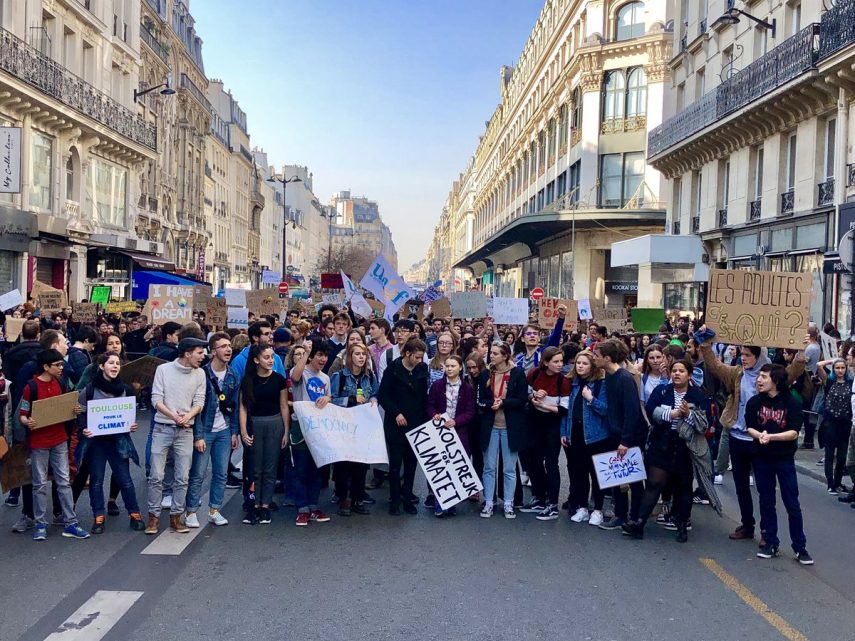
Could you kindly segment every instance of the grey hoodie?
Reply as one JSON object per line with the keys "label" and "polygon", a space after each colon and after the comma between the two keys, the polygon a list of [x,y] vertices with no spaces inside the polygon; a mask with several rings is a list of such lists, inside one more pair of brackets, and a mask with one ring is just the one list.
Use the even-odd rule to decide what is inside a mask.
{"label": "grey hoodie", "polygon": [[739,404],[736,421],[731,428],[731,437],[741,440],[748,441],[753,441],[752,437],[748,434],[745,422],[745,411],[748,401],[757,394],[756,383],[761,368],[769,362],[765,348],[759,356],[755,365],[751,369],[744,368],[740,383],[740,393]]}

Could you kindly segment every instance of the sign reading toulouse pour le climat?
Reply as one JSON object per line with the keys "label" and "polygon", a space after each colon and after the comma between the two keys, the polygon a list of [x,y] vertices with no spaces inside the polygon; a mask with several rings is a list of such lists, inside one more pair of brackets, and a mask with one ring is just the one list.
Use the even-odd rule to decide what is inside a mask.
{"label": "sign reading toulouse pour le climat", "polygon": [[116,398],[93,399],[87,403],[87,426],[94,436],[100,436],[114,434],[127,433],[131,431],[131,427],[136,421],[136,397],[118,397]]}

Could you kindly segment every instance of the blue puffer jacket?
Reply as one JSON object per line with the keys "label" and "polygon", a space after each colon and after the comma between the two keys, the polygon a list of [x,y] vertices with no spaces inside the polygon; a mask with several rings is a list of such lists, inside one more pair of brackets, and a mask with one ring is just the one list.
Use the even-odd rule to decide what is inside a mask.
{"label": "blue puffer jacket", "polygon": [[[204,439],[204,434],[212,432],[216,411],[219,403],[217,390],[212,382],[216,377],[209,362],[201,368],[205,371],[206,383],[206,400],[202,411],[195,419],[193,429],[194,433],[193,438],[197,440]],[[222,383],[222,392],[232,403],[234,408],[230,417],[226,417],[229,424],[230,434],[239,435],[239,420],[238,401],[240,386],[240,382],[231,367],[227,365],[226,375]]]}
{"label": "blue puffer jacket", "polygon": [[330,385],[332,398],[332,402],[343,407],[352,407],[356,405],[356,397],[357,389],[361,388],[366,401],[376,397],[379,387],[376,377],[370,372],[361,374],[357,379],[346,366],[332,375]]}
{"label": "blue puffer jacket", "polygon": [[[582,414],[585,443],[589,444],[601,441],[611,436],[609,429],[607,415],[606,387],[603,378],[593,381],[584,381],[584,385],[589,385],[594,395],[590,402],[582,399]],[[583,380],[575,376],[569,398],[569,411],[562,421],[561,426],[561,436],[569,441],[571,434],[573,409],[577,395],[581,394]]]}

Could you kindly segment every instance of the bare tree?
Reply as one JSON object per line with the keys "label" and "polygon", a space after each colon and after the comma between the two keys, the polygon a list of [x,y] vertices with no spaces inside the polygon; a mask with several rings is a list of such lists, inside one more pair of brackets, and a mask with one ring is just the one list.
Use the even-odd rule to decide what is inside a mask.
{"label": "bare tree", "polygon": [[342,245],[335,246],[329,254],[325,253],[318,257],[315,266],[316,273],[336,273],[343,271],[355,279],[361,279],[365,272],[376,258],[367,250],[350,245]]}

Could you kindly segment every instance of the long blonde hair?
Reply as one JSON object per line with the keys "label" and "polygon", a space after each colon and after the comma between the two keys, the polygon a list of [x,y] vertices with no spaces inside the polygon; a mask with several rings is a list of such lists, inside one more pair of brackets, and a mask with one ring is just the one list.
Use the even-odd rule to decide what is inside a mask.
{"label": "long blonde hair", "polygon": [[587,380],[592,381],[604,378],[605,373],[603,369],[597,366],[594,360],[592,350],[586,349],[577,353],[575,357],[574,356],[573,366],[566,376],[571,379],[575,379],[578,375],[575,368],[576,360],[580,357],[584,357],[589,361],[591,368],[591,373]]}

